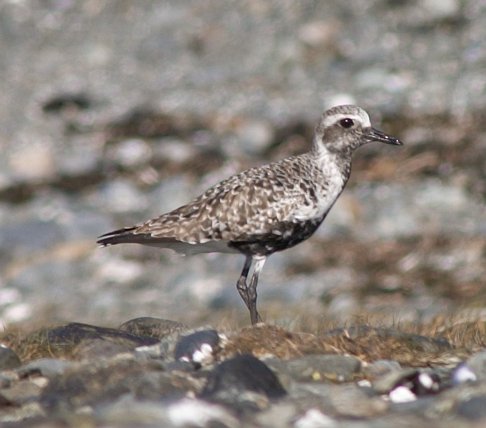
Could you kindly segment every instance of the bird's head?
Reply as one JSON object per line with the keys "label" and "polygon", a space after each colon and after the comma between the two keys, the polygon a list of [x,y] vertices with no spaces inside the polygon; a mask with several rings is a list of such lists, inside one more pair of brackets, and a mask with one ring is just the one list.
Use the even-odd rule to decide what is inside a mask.
{"label": "bird's head", "polygon": [[366,111],[354,105],[343,105],[329,108],[322,116],[319,124],[316,129],[314,145],[318,150],[323,149],[329,152],[349,154],[357,148],[369,142],[375,141],[393,145],[402,145],[403,143],[397,138],[387,135],[381,131],[371,126],[370,119]]}

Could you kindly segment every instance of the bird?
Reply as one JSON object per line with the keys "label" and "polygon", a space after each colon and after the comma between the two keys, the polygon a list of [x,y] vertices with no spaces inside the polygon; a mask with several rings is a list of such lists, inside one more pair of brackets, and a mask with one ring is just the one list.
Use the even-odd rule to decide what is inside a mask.
{"label": "bird", "polygon": [[350,176],[352,153],[359,147],[371,142],[379,142],[391,145],[403,145],[400,140],[372,127],[368,113],[356,105],[339,105],[326,110],[322,115],[316,128],[310,150],[302,154],[285,158],[275,162],[251,168],[217,183],[187,204],[137,225],[116,230],[99,236],[97,242],[101,247],[125,243],[134,243],[170,249],[185,255],[213,252],[226,253],[239,253],[245,256],[245,263],[235,286],[249,311],[252,325],[263,321],[257,309],[257,286],[260,274],[267,258],[274,253],[288,249],[309,238],[319,227],[343,190]]}

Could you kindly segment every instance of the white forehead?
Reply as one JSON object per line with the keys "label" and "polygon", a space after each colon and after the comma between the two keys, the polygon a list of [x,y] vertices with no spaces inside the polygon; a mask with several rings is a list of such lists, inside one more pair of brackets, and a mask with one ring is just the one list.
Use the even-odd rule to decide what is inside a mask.
{"label": "white forehead", "polygon": [[349,118],[360,123],[363,128],[369,127],[371,126],[370,119],[367,113],[364,110],[360,109],[353,112],[346,113],[342,112],[330,114],[326,114],[323,118],[323,122],[324,127],[328,127],[333,125],[343,119]]}

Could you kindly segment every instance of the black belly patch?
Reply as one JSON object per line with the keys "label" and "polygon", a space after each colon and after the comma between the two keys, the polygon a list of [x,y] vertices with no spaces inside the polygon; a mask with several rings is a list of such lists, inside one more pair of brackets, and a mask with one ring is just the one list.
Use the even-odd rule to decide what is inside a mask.
{"label": "black belly patch", "polygon": [[324,219],[324,218],[315,221],[299,222],[284,222],[280,223],[273,228],[281,233],[269,233],[253,235],[249,234],[240,240],[235,240],[228,243],[229,247],[234,248],[246,255],[269,255],[275,252],[281,251],[294,246],[307,239],[314,233]]}

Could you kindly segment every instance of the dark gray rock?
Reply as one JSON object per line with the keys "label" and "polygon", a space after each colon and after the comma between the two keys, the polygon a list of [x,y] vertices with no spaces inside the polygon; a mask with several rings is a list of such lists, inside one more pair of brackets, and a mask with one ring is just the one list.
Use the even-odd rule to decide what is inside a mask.
{"label": "dark gray rock", "polygon": [[91,96],[87,93],[80,92],[76,93],[72,92],[71,93],[65,92],[51,97],[45,100],[42,104],[42,109],[45,113],[52,114],[62,114],[64,112],[76,110],[87,110],[95,103]]}
{"label": "dark gray rock", "polygon": [[285,396],[286,392],[276,376],[263,362],[251,355],[243,354],[232,358],[221,363],[217,366],[209,373],[206,385],[200,395],[201,398],[209,401],[222,403],[242,409],[258,409],[261,405],[268,406],[267,399],[278,399]]}
{"label": "dark gray rock", "polygon": [[477,395],[469,398],[459,403],[456,408],[456,412],[459,416],[469,420],[475,421],[486,420],[486,395]]}
{"label": "dark gray rock", "polygon": [[0,344],[0,371],[5,370],[12,369],[16,368],[21,365],[21,361],[17,354],[13,350],[8,347],[4,345]]}

